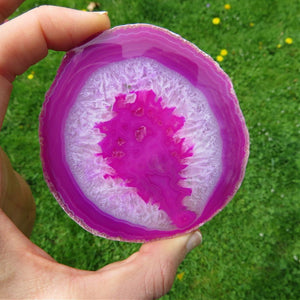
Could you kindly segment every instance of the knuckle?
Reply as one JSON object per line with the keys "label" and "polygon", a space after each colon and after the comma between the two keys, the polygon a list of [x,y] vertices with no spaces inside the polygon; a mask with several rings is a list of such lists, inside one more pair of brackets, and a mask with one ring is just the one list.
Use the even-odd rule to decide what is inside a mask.
{"label": "knuckle", "polygon": [[42,13],[49,10],[50,8],[51,10],[51,5],[44,5],[46,4],[38,6],[34,9],[34,10],[38,12],[41,12]]}
{"label": "knuckle", "polygon": [[43,19],[44,18],[49,19],[49,16],[56,13],[57,7],[50,5],[42,5],[38,6],[32,10],[32,14],[39,18]]}
{"label": "knuckle", "polygon": [[50,5],[40,5],[42,6],[38,6],[30,11],[31,15],[37,19],[41,19],[42,20],[44,18],[48,18],[48,16],[51,10],[52,9]]}
{"label": "knuckle", "polygon": [[32,12],[33,13],[37,15],[42,15],[46,13],[47,10],[48,12],[48,7],[50,6],[46,5],[40,5],[42,6],[38,6],[33,9]]}

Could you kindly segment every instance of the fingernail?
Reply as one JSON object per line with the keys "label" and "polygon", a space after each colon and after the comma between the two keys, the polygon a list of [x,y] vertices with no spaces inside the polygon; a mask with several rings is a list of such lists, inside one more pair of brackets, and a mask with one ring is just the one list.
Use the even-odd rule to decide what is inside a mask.
{"label": "fingernail", "polygon": [[192,250],[196,247],[200,245],[202,241],[202,236],[200,232],[201,231],[195,231],[191,236],[188,241],[186,246],[187,252],[190,252]]}
{"label": "fingernail", "polygon": [[100,15],[108,15],[108,12],[106,11],[93,11],[93,13],[96,13]]}

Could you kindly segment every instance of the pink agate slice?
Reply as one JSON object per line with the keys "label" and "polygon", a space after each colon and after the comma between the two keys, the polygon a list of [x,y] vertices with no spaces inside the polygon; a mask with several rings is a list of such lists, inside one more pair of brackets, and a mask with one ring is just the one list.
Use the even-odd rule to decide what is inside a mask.
{"label": "pink agate slice", "polygon": [[145,24],[119,26],[105,32],[83,45],[68,52],[47,95],[40,117],[40,132],[41,156],[45,178],[52,192],[65,211],[80,225],[94,234],[116,240],[135,241],[146,241],[173,236],[194,230],[210,219],[229,202],[241,184],[245,171],[249,149],[248,131],[230,80],[217,64],[209,56],[181,37],[165,29]]}

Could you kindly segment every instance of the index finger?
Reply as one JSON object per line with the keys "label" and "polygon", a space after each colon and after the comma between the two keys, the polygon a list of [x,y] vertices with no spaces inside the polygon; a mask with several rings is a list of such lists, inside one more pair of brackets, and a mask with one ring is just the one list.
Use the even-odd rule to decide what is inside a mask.
{"label": "index finger", "polygon": [[0,47],[0,128],[1,128],[11,91],[11,83],[17,75],[22,74],[28,68],[46,56],[49,49],[66,51],[82,42],[92,35],[110,28],[110,21],[106,13],[85,12],[66,8],[51,6],[42,6],[26,13],[0,26],[0,38],[1,42]]}

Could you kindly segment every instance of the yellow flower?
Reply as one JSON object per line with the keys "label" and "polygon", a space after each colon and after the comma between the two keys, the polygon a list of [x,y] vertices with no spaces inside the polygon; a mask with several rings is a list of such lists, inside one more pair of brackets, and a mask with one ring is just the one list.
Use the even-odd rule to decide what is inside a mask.
{"label": "yellow flower", "polygon": [[216,17],[212,19],[212,23],[215,25],[219,25],[221,21],[222,20],[218,17]]}
{"label": "yellow flower", "polygon": [[34,77],[35,72],[33,71],[26,77],[30,80],[32,80]]}
{"label": "yellow flower", "polygon": [[216,58],[216,59],[218,62],[222,62],[224,59],[224,57],[220,55],[219,54]]}
{"label": "yellow flower", "polygon": [[252,22],[250,22],[249,25],[250,27],[254,27],[255,24]]}
{"label": "yellow flower", "polygon": [[185,272],[180,272],[182,273],[177,274],[177,276],[176,276],[178,280],[182,281],[181,280],[183,279],[184,273]]}
{"label": "yellow flower", "polygon": [[281,44],[277,44],[277,48],[281,48],[283,46]]}
{"label": "yellow flower", "polygon": [[231,5],[230,4],[226,4],[225,3],[224,8],[227,10],[231,9]]}
{"label": "yellow flower", "polygon": [[226,49],[222,49],[220,52],[220,55],[224,57],[225,56],[229,53],[228,52]]}
{"label": "yellow flower", "polygon": [[288,44],[292,44],[293,43],[293,39],[289,37],[288,36],[285,40],[285,43]]}

